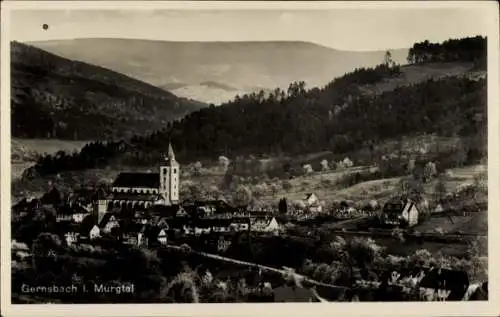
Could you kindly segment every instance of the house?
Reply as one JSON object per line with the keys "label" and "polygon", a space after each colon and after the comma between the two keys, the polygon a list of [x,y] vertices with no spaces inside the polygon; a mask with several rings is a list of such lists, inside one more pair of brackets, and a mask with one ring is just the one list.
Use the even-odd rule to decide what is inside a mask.
{"label": "house", "polygon": [[149,226],[138,223],[130,219],[124,219],[118,221],[120,225],[112,229],[115,233],[118,238],[125,244],[136,245],[140,246],[141,245],[147,245],[147,233]]}
{"label": "house", "polygon": [[165,205],[159,205],[155,204],[143,211],[143,215],[148,215],[152,217],[165,218],[170,219],[174,218],[178,216],[182,209],[183,208],[179,205],[173,205],[169,206]]}
{"label": "house", "polygon": [[314,204],[319,202],[319,200],[317,196],[313,193],[308,193],[310,194],[307,194],[304,202],[306,206],[310,206]]}
{"label": "house", "polygon": [[437,204],[437,205],[434,210],[434,213],[441,213],[445,211],[442,205],[443,204]]}
{"label": "house", "polygon": [[249,230],[250,226],[250,219],[245,217],[246,218],[234,218],[231,220],[231,224],[229,226],[230,230],[235,231],[244,231]]}
{"label": "house", "polygon": [[158,217],[160,218],[157,218],[155,223],[157,227],[161,228],[162,229],[169,230],[170,228],[167,218],[163,217]]}
{"label": "house", "polygon": [[96,225],[95,224],[89,232],[89,238],[92,240],[97,238],[100,237],[100,228]]}
{"label": "house", "polygon": [[231,241],[227,240],[222,236],[219,236],[219,238],[217,242],[217,250],[220,252],[225,252],[229,248],[232,243]]}
{"label": "house", "polygon": [[62,222],[57,222],[53,228],[52,227],[52,232],[58,236],[62,240],[66,241],[68,245],[70,245],[78,241],[79,230],[79,226],[75,224],[70,221],[60,221]]}
{"label": "house", "polygon": [[319,202],[316,202],[308,206],[308,211],[312,213],[319,213],[323,211],[323,207],[322,206]]}
{"label": "house", "polygon": [[87,208],[83,206],[77,205],[78,206],[73,206],[73,208],[69,207],[74,210],[73,211],[71,217],[71,221],[73,221],[75,223],[82,223],[83,219],[87,216],[91,214],[91,211],[87,210]]}
{"label": "house", "polygon": [[261,232],[276,232],[280,230],[281,228],[280,224],[278,222],[275,217],[269,218],[265,217],[267,218],[253,218],[251,223],[251,227],[252,231]]}
{"label": "house", "polygon": [[29,199],[24,198],[15,205],[12,208],[12,214],[21,215],[26,215],[32,213],[37,210],[39,210],[42,208],[42,204],[40,200],[35,198],[31,198]]}
{"label": "house", "polygon": [[229,223],[225,223],[219,222],[214,224],[213,224],[212,228],[212,232],[221,233],[230,232],[231,230],[230,225],[230,221]]}
{"label": "house", "polygon": [[457,301],[462,299],[466,293],[470,283],[467,273],[465,271],[461,271],[438,268],[432,268],[425,271],[425,275],[419,285],[420,289],[425,289],[430,291],[434,291],[439,300],[450,300]]}
{"label": "house", "polygon": [[160,231],[158,233],[157,239],[162,245],[166,245],[168,241],[168,236],[165,229],[160,229]]}
{"label": "house", "polygon": [[381,220],[384,225],[396,226],[411,227],[415,226],[418,222],[419,212],[415,203],[415,202],[410,199],[400,198],[393,198],[387,202],[384,206],[381,217]]}
{"label": "house", "polygon": [[59,208],[58,209],[56,215],[56,222],[69,222],[73,221],[73,215],[74,211],[73,208],[72,208],[68,206],[64,206]]}
{"label": "house", "polygon": [[68,246],[70,246],[78,241],[79,233],[75,232],[67,232],[65,235],[65,239]]}
{"label": "house", "polygon": [[317,212],[322,212],[322,206],[317,196],[313,193],[308,193],[310,194],[307,194],[305,199],[304,202],[305,205],[307,210],[310,212],[316,213]]}
{"label": "house", "polygon": [[188,215],[188,213],[184,207],[180,206],[179,211],[178,209],[177,216],[180,217],[187,217]]}
{"label": "house", "polygon": [[14,251],[24,251],[29,252],[30,250],[26,243],[20,242],[15,241],[17,240],[12,240],[11,243],[11,250]]}
{"label": "house", "polygon": [[119,228],[120,226],[118,219],[117,219],[115,214],[111,213],[107,213],[107,215],[106,213],[98,226],[99,226],[101,232],[109,234],[113,228]]}

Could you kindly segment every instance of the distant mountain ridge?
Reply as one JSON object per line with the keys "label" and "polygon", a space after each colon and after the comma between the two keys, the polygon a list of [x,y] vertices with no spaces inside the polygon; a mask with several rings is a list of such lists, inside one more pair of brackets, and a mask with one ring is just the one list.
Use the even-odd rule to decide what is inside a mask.
{"label": "distant mountain ridge", "polygon": [[123,138],[131,135],[147,133],[166,126],[169,121],[178,119],[191,111],[204,107],[204,104],[178,97],[162,89],[104,68],[60,57],[29,45],[13,42],[11,46],[11,57],[12,91],[11,97],[12,133],[14,137],[74,139],[78,140]]}
{"label": "distant mountain ridge", "polygon": [[[238,92],[249,93],[255,91],[255,86],[265,89],[286,88],[292,81],[305,81],[308,87],[324,86],[334,78],[361,67],[374,67],[383,61],[385,51],[370,51],[366,52],[337,50],[309,42],[289,41],[261,42],[173,42],[131,39],[88,39],[82,39],[30,42],[29,44],[70,59],[78,60],[108,68],[188,98],[209,102],[214,98],[224,100],[235,95],[227,92],[229,86]],[[393,60],[398,63],[405,64],[408,49],[391,50]]]}

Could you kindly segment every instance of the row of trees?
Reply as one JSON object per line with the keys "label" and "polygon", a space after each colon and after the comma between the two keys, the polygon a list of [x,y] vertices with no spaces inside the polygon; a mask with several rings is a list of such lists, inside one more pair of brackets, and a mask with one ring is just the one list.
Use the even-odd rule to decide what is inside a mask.
{"label": "row of trees", "polygon": [[452,39],[445,41],[442,43],[431,43],[427,40],[422,42],[416,43],[410,48],[407,59],[409,63],[443,62],[455,62],[459,61],[466,62],[475,62],[477,67],[485,70],[487,57],[486,58],[487,38],[480,36],[459,39]]}

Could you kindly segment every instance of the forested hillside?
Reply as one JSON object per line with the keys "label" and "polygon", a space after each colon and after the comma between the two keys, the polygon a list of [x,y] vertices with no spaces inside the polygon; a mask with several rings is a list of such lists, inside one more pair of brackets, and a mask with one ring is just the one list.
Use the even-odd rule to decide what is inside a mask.
{"label": "forested hillside", "polygon": [[[372,69],[359,69],[333,81],[325,87],[306,90],[304,82],[292,83],[286,91],[279,89],[267,96],[263,93],[246,95],[218,107],[210,107],[194,112],[156,132],[144,137],[135,137],[126,142],[109,144],[97,143],[85,147],[79,155],[71,156],[60,155],[56,158],[47,157],[41,160],[34,169],[40,174],[54,173],[61,169],[80,169],[105,165],[113,163],[154,165],[166,149],[168,139],[172,142],[179,158],[184,162],[225,155],[229,157],[248,155],[296,154],[326,150],[342,153],[365,147],[369,148],[384,140],[401,136],[428,133],[444,136],[458,136],[468,141],[466,153],[470,159],[477,159],[485,155],[487,111],[485,78],[471,78],[465,75],[431,79],[422,82],[385,91],[379,94],[362,93],[362,86],[389,80],[400,75],[401,67],[387,63]],[[481,56],[482,52],[474,51],[477,56]],[[486,41],[479,37],[476,41]]]}
{"label": "forested hillside", "polygon": [[66,59],[25,44],[13,42],[11,48],[12,95],[11,99],[12,133],[13,137],[70,139],[79,140],[124,138],[137,134],[149,133],[166,125],[170,120],[179,118],[191,111],[198,109],[205,105],[198,102],[180,98],[161,89],[104,68]]}
{"label": "forested hillside", "polygon": [[486,39],[480,36],[458,39],[452,39],[445,41],[442,43],[431,43],[427,40],[422,42],[416,43],[409,50],[407,59],[409,63],[447,62],[462,61],[467,61],[474,62],[478,68],[486,69],[487,53],[487,43]]}

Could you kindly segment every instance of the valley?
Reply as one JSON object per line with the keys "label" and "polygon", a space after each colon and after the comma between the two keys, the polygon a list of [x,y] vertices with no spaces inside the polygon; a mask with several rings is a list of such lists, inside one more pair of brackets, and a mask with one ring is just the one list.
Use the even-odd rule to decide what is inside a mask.
{"label": "valley", "polygon": [[[483,53],[485,37],[474,37],[435,43],[424,41],[398,52],[344,52],[306,42],[274,42],[210,43],[104,39],[85,39],[14,44],[18,60],[14,61],[13,136],[11,144],[12,245],[27,245],[14,251],[13,275],[17,282],[32,278],[117,281],[125,280],[137,286],[139,297],[95,294],[82,296],[79,302],[227,302],[280,301],[282,288],[297,287],[313,292],[308,301],[406,301],[439,300],[443,288],[449,301],[469,300],[464,294],[471,284],[483,286],[488,279],[487,247],[488,221],[487,75]],[[445,282],[436,293],[435,282],[450,278],[432,275],[437,271],[460,277],[459,286]],[[44,256],[54,248],[59,256],[55,261]],[[40,301],[72,300],[52,295]],[[432,291],[428,300],[420,294],[422,289]],[[389,280],[390,273],[398,273],[397,279]],[[39,119],[40,126],[29,125]]]}
{"label": "valley", "polygon": [[[228,86],[234,88],[236,93],[246,93],[257,92],[261,89],[286,89],[290,82],[304,80],[310,88],[323,86],[333,79],[349,72],[356,68],[376,66],[383,61],[385,51],[358,52],[337,50],[313,43],[288,41],[264,42],[174,42],[120,39],[96,39],[88,38],[74,40],[31,42],[29,44],[64,57],[105,67],[159,87],[165,87],[174,94],[199,101],[217,104],[231,100],[237,94],[227,90]],[[400,64],[406,63],[408,49],[391,50],[394,61]],[[217,85],[207,86],[205,82],[213,82]],[[116,59],[117,54],[123,57]]]}

